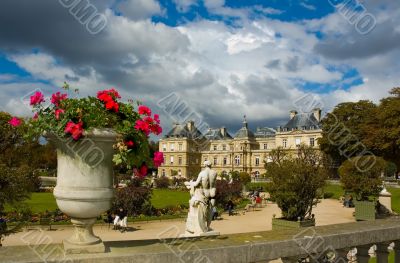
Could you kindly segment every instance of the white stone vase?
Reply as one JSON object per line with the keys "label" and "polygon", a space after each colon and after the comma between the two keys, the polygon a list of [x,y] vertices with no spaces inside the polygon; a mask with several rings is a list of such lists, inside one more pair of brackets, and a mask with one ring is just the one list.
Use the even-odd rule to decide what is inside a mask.
{"label": "white stone vase", "polygon": [[114,151],[113,144],[115,143],[117,134],[112,129],[93,129],[78,141],[75,141],[71,138],[61,138],[53,135],[48,137],[55,142],[57,149],[57,184],[54,190],[54,194],[58,206],[61,211],[71,217],[71,221],[75,228],[72,236],[63,241],[64,249],[67,254],[82,253],[98,253],[105,252],[105,247],[101,239],[93,234],[93,225],[99,215],[110,209],[114,197],[113,180],[113,167],[112,160]]}

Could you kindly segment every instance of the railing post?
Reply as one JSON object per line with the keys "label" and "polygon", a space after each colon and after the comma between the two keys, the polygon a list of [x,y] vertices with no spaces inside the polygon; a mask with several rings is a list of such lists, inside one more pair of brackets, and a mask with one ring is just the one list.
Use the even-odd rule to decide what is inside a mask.
{"label": "railing post", "polygon": [[365,246],[358,246],[357,249],[357,262],[360,263],[368,263],[370,258],[369,251],[369,250],[371,246],[369,245]]}
{"label": "railing post", "polygon": [[394,247],[395,259],[395,263],[400,263],[400,240],[398,240],[394,242],[395,246]]}
{"label": "railing post", "polygon": [[388,263],[388,259],[389,253],[388,249],[389,243],[378,243],[377,246],[376,253],[377,259],[377,263]]}

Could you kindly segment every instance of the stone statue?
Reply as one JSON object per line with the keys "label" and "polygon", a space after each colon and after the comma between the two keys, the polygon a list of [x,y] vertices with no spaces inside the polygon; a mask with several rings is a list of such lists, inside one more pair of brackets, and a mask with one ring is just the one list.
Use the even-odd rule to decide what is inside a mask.
{"label": "stone statue", "polygon": [[214,231],[210,228],[212,217],[212,209],[215,204],[216,186],[215,184],[217,175],[215,171],[211,169],[211,165],[209,161],[204,161],[204,169],[200,172],[196,181],[185,182],[186,187],[190,190],[191,199],[189,201],[189,210],[186,225],[186,232],[182,236],[186,237],[195,236],[200,236],[219,235],[219,233]]}

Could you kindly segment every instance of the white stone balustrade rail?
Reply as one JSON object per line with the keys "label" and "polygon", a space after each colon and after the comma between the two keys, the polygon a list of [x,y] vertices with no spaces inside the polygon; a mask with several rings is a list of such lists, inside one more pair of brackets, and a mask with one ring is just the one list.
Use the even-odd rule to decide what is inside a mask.
{"label": "white stone balustrade rail", "polygon": [[[371,246],[376,245],[376,254],[378,263],[388,262],[388,245],[394,242],[395,263],[400,263],[400,218],[395,217],[388,219],[378,220],[371,222],[362,222],[332,225],[298,230],[272,231],[230,235],[206,238],[137,240],[114,242],[105,242],[107,253],[97,254],[63,255],[62,245],[44,245],[38,246],[32,245],[0,248],[0,262],[30,263],[45,262],[91,263],[126,262],[156,262],[169,263],[184,262],[207,263],[212,262],[216,263],[223,262],[241,263],[252,262],[267,262],[277,259],[282,258],[284,262],[296,262],[300,258],[309,257],[307,262],[322,262],[326,252],[333,251],[338,256],[332,261],[337,263],[348,262],[346,258],[347,252],[352,249],[357,248],[357,261],[360,263],[369,262]],[[173,222],[171,222],[171,229],[160,235],[164,237],[168,236],[168,231],[174,231]]]}

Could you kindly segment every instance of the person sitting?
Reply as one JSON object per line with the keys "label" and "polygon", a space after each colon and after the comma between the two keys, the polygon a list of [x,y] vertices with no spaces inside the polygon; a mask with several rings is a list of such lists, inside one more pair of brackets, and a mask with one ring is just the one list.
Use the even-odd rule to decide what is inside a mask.
{"label": "person sitting", "polygon": [[117,215],[114,220],[114,229],[123,228],[122,231],[126,231],[127,225],[127,214],[124,210],[123,208],[120,208],[117,214]]}
{"label": "person sitting", "polygon": [[104,222],[108,224],[110,228],[110,224],[113,223],[114,220],[112,215],[111,212],[112,211],[107,211],[107,215],[105,219],[104,218]]}

